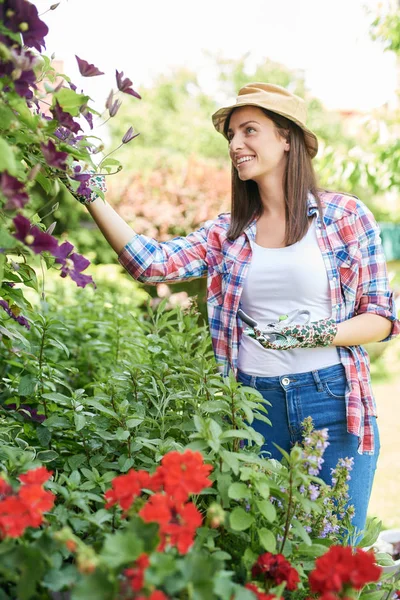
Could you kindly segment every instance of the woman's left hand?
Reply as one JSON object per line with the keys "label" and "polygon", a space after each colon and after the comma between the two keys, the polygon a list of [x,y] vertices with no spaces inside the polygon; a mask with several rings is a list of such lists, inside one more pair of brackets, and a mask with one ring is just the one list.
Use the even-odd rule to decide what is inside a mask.
{"label": "woman's left hand", "polygon": [[337,323],[332,319],[324,319],[302,325],[292,324],[281,328],[279,334],[274,334],[264,333],[256,327],[251,332],[251,336],[261,344],[265,349],[281,350],[285,350],[297,348],[306,348],[325,347],[331,345],[337,333]]}

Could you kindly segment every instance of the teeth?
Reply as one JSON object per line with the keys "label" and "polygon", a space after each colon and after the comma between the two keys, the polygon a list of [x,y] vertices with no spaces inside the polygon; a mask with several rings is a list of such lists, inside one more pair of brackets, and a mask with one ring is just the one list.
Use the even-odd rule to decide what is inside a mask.
{"label": "teeth", "polygon": [[237,165],[238,165],[244,162],[252,160],[255,157],[249,156],[245,156],[247,157],[243,157],[237,160]]}

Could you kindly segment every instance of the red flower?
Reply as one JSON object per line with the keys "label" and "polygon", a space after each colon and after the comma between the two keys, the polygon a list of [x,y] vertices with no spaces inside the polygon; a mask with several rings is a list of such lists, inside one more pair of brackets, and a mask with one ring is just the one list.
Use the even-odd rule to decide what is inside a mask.
{"label": "red flower", "polygon": [[257,561],[252,568],[252,576],[256,578],[260,576],[267,581],[271,581],[278,585],[286,581],[286,588],[291,591],[296,590],[300,579],[297,570],[293,568],[283,555],[279,554],[275,555],[267,552],[258,557]]}
{"label": "red flower", "polygon": [[151,489],[150,484],[151,478],[148,472],[144,471],[136,471],[132,470],[125,475],[116,476],[112,481],[112,489],[107,491],[105,495],[107,502],[105,507],[108,508],[118,503],[124,511],[128,511],[135,499],[141,494],[142,488],[147,488]]}
{"label": "red flower", "polygon": [[31,525],[31,521],[25,503],[17,496],[9,496],[0,502],[0,531],[1,537],[8,537],[15,538],[19,537],[24,533],[25,529]]}
{"label": "red flower", "polygon": [[185,554],[189,550],[193,543],[196,530],[202,523],[202,516],[193,503],[188,503],[184,505],[176,503],[172,498],[162,494],[154,494],[138,514],[146,522],[157,522],[159,525],[159,530],[161,541],[158,550],[163,550],[168,542],[172,546],[176,546],[178,550],[181,554]]}
{"label": "red flower", "polygon": [[54,503],[55,495],[49,491],[44,490],[41,485],[38,484],[22,485],[19,491],[19,497],[25,504],[31,520],[31,526],[37,527],[43,523],[43,513],[48,511],[53,507]]}
{"label": "red flower", "polygon": [[253,592],[258,600],[281,600],[281,599],[272,594],[268,594],[259,589],[255,584],[249,583],[245,585],[245,588]]}
{"label": "red flower", "polygon": [[0,476],[0,498],[3,497],[8,496],[12,491],[12,489],[10,485]]}
{"label": "red flower", "polygon": [[25,484],[42,484],[49,480],[53,473],[53,471],[49,471],[44,467],[39,467],[19,476],[20,481]]}
{"label": "red flower", "polygon": [[368,553],[358,548],[354,552],[352,547],[331,546],[327,552],[316,560],[314,569],[309,576],[310,590],[315,593],[326,594],[330,592],[339,592],[343,591],[343,586],[350,585],[356,589],[360,589],[367,583],[378,581],[381,573],[382,569],[376,565],[373,553]]}
{"label": "red flower", "polygon": [[176,451],[170,452],[164,456],[161,462],[161,466],[157,470],[162,472],[164,490],[180,503],[186,501],[191,493],[200,493],[204,488],[212,486],[212,482],[207,477],[212,470],[212,466],[204,464],[202,453],[186,450],[183,454]]}
{"label": "red flower", "polygon": [[135,566],[131,568],[125,569],[124,573],[129,581],[130,587],[134,592],[138,592],[142,590],[144,582],[144,575],[145,569],[150,565],[149,559],[147,554],[143,553],[138,558],[135,562]]}

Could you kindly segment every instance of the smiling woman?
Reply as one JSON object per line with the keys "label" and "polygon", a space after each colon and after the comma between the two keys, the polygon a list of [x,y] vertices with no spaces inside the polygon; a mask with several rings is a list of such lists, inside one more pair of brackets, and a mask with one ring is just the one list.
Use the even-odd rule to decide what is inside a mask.
{"label": "smiling woman", "polygon": [[209,323],[216,360],[225,375],[232,371],[240,383],[257,388],[271,405],[268,410],[272,428],[261,420],[252,424],[265,440],[262,450],[278,460],[281,455],[274,444],[286,451],[301,440],[303,418],[310,416],[318,429],[329,429],[329,444],[320,476],[328,483],[339,459],[355,461],[349,486],[351,502],[355,507],[354,527],[363,530],[379,449],[375,402],[371,387],[368,356],[360,344],[371,341],[388,340],[400,331],[392,295],[389,289],[385,263],[377,225],[371,212],[358,198],[318,188],[312,162],[318,150],[318,139],[306,126],[305,101],[273,83],[249,83],[240,90],[235,104],[220,109],[213,116],[214,127],[227,139],[232,167],[232,209],[191,234],[162,243],[134,232],[112,208],[94,195],[85,202],[102,232],[118,254],[119,261],[135,279],[146,283],[172,282],[207,276]]}

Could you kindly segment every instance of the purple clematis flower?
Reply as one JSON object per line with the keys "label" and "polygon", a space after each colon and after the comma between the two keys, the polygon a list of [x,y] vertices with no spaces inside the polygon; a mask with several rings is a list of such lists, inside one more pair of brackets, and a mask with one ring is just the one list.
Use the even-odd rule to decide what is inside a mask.
{"label": "purple clematis flower", "polygon": [[77,134],[79,130],[83,130],[82,129],[79,124],[80,123],[75,122],[71,115],[63,110],[57,100],[54,107],[49,110],[52,112],[54,118],[59,121],[60,125],[68,129],[74,133]]}
{"label": "purple clematis flower", "polygon": [[128,78],[123,79],[124,74],[122,70],[120,73],[116,70],[116,76],[117,86],[119,90],[123,92],[133,96],[141,100],[141,96],[135,91],[131,88],[132,84],[132,81]]}
{"label": "purple clematis flower", "polygon": [[88,123],[90,127],[90,129],[93,129],[93,115],[88,109],[87,111],[86,104],[85,106],[81,107],[81,113],[82,115]]}
{"label": "purple clematis flower", "polygon": [[1,301],[0,299],[0,305],[3,309],[13,320],[17,322],[21,325],[25,327],[29,330],[30,329],[30,325],[26,318],[21,315],[16,315],[12,310],[7,301],[2,299]]}
{"label": "purple clematis flower", "polygon": [[29,247],[37,254],[47,251],[54,255],[54,253],[58,246],[57,239],[42,231],[36,226],[32,226],[31,222],[27,218],[20,214],[13,219],[16,230],[14,237]]}
{"label": "purple clematis flower", "polygon": [[37,8],[27,0],[5,0],[1,12],[0,16],[6,27],[15,33],[21,33],[24,45],[35,48],[39,52],[41,52],[41,47],[45,48],[44,38],[48,33],[48,26],[39,18]]}
{"label": "purple clematis flower", "polygon": [[91,77],[101,75],[105,74],[103,73],[105,72],[101,72],[95,65],[90,63],[85,60],[80,58],[76,55],[75,56],[77,60],[80,73],[83,77]]}
{"label": "purple clematis flower", "polygon": [[7,200],[5,207],[6,210],[14,210],[22,208],[26,205],[29,200],[29,197],[25,190],[25,185],[6,171],[0,174],[0,189]]}
{"label": "purple clematis flower", "polygon": [[122,143],[125,144],[129,143],[131,141],[140,134],[138,133],[134,134],[134,132],[133,127],[130,127],[124,135],[122,139]]}
{"label": "purple clematis flower", "polygon": [[68,156],[68,153],[56,150],[56,146],[50,139],[47,144],[41,142],[41,147],[43,155],[48,165],[60,169],[65,170],[67,166],[65,162]]}
{"label": "purple clematis flower", "polygon": [[71,278],[78,286],[83,288],[87,285],[94,282],[91,276],[85,275],[81,272],[89,266],[90,261],[81,255],[72,252],[74,246],[69,242],[67,241],[60,245],[53,254],[57,257],[56,262],[61,265],[61,277],[66,277],[68,274]]}
{"label": "purple clematis flower", "polygon": [[[7,404],[9,405],[3,404],[3,408],[11,410],[16,410],[22,414],[26,418],[39,423],[42,423],[47,417],[43,414],[38,414],[37,409],[31,406],[26,404],[21,404],[18,409],[16,404]],[[27,412],[30,416],[28,417]]]}
{"label": "purple clematis flower", "polygon": [[33,97],[33,93],[30,88],[32,87],[36,89],[36,77],[33,68],[37,62],[37,58],[28,50],[21,48],[10,48],[11,60],[7,61],[4,60],[0,62],[0,77],[8,77],[13,81],[16,93],[30,101]]}

